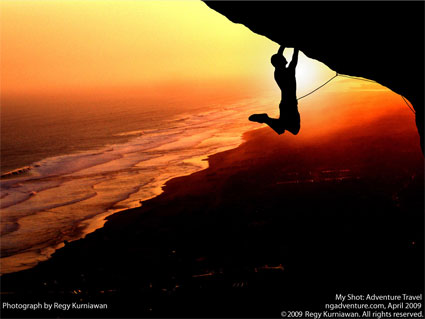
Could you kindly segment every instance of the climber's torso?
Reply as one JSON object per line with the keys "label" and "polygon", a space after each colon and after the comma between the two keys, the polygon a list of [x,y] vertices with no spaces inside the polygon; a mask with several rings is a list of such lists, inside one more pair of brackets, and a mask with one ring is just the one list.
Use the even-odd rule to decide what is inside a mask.
{"label": "climber's torso", "polygon": [[275,79],[278,85],[282,92],[282,98],[285,97],[285,99],[289,99],[294,98],[296,99],[296,85],[295,68],[289,67],[287,68],[276,68],[274,74]]}

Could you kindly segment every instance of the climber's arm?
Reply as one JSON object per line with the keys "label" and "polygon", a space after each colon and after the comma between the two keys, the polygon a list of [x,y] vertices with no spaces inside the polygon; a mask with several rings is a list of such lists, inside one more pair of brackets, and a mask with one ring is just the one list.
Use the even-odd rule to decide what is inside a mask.
{"label": "climber's arm", "polygon": [[291,62],[290,61],[289,67],[295,68],[297,66],[298,60],[299,49],[295,48],[294,49],[294,50]]}
{"label": "climber's arm", "polygon": [[284,52],[285,48],[284,46],[280,46],[279,50],[278,50],[277,54],[282,55],[283,55],[283,50]]}

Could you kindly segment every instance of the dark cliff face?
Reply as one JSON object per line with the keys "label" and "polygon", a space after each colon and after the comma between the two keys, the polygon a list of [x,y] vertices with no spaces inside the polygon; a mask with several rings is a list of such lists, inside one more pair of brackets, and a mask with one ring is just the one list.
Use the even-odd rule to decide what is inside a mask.
{"label": "dark cliff face", "polygon": [[345,2],[323,2],[249,1],[245,2],[235,1],[204,1],[209,7],[224,15],[233,22],[243,24],[251,30],[287,47],[297,47],[308,57],[321,61],[338,73],[362,77],[374,80],[407,98],[412,104],[416,112],[416,122],[421,139],[421,145],[423,149],[424,103],[424,2],[373,2],[367,1]]}

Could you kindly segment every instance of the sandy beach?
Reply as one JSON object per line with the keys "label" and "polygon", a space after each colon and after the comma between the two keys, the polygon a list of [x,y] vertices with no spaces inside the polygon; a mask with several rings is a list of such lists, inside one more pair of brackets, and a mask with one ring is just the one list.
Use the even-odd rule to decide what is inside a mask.
{"label": "sandy beach", "polygon": [[402,132],[389,136],[384,128],[377,132],[375,123],[360,128],[352,127],[326,138],[313,140],[289,136],[282,137],[265,128],[245,133],[245,142],[238,148],[209,156],[209,168],[190,175],[169,180],[161,195],[143,203],[142,207],[117,213],[109,217],[105,226],[81,240],[69,243],[54,254],[53,258],[32,269],[2,276],[2,302],[36,303],[40,302],[108,304],[107,309],[62,309],[23,311],[3,309],[3,316],[10,317],[278,317],[281,311],[291,309],[322,310],[324,303],[334,301],[336,293],[420,293],[423,287],[423,157],[412,132]]}

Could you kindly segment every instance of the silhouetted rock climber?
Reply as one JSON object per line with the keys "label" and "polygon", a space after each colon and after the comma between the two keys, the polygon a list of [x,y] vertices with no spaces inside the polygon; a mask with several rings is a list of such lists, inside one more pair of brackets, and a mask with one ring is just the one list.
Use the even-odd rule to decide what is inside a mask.
{"label": "silhouetted rock climber", "polygon": [[260,123],[264,123],[268,125],[279,134],[285,133],[285,129],[295,135],[300,131],[300,115],[298,111],[298,106],[296,92],[296,82],[295,71],[298,60],[298,56],[299,50],[295,48],[291,61],[286,68],[287,61],[283,55],[285,47],[281,46],[276,54],[271,57],[271,62],[275,69],[274,76],[282,95],[279,107],[280,113],[279,119],[270,118],[266,113],[258,114],[254,114],[249,117],[249,120]]}

